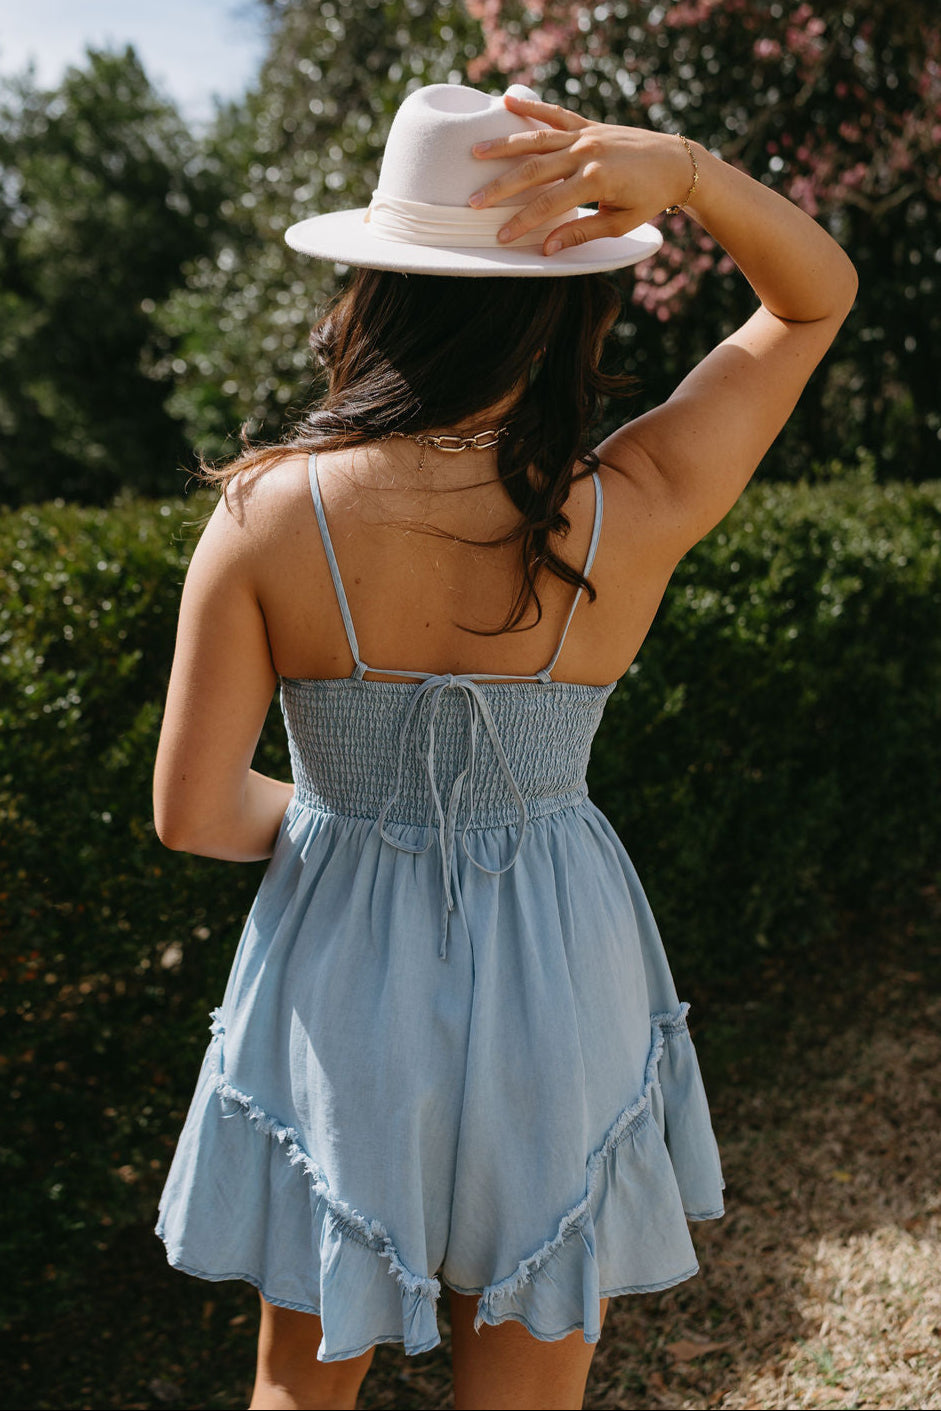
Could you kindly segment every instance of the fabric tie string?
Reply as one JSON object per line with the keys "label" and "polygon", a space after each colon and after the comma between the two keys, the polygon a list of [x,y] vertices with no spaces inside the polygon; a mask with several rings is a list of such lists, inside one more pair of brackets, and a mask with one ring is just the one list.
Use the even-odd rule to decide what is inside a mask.
{"label": "fabric tie string", "polygon": [[468,206],[443,206],[392,197],[375,192],[366,217],[374,234],[389,241],[442,248],[520,248],[541,247],[550,233],[560,225],[577,218],[578,212],[573,208],[547,224],[526,233],[506,246],[498,240],[497,233],[523,206],[501,206],[478,210]]}
{"label": "fabric tie string", "polygon": [[[414,846],[394,837],[386,828],[386,821],[401,792],[405,770],[406,751],[424,703],[428,702],[427,747],[423,754],[430,799],[427,827],[435,829],[440,853],[444,902],[442,935],[439,947],[439,958],[446,959],[449,917],[455,906],[452,878],[452,865],[457,836],[457,821],[462,798],[466,794],[466,818],[459,837],[465,856],[479,870],[491,876],[502,875],[514,866],[522,845],[528,820],[526,805],[508,761],[486,697],[473,677],[449,674],[428,677],[417,686],[411,697],[402,728],[395,786],[378,819],[379,832],[383,840],[404,853],[421,854],[426,853],[436,839],[432,835],[423,846]],[[520,829],[513,855],[504,867],[491,869],[473,857],[467,845],[467,833],[475,814],[474,777],[477,753],[478,729],[482,721],[518,812]],[[467,748],[464,766],[452,783],[446,806],[442,799],[435,768],[436,720],[445,692],[457,691],[466,709],[467,723]]]}

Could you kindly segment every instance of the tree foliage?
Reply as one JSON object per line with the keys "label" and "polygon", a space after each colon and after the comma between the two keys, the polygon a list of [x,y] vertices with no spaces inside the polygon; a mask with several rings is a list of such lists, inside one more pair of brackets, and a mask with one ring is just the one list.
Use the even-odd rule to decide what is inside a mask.
{"label": "tree foliage", "polygon": [[264,0],[270,13],[270,47],[253,93],[221,114],[209,141],[211,162],[228,173],[229,192],[221,206],[217,247],[191,265],[184,285],[169,298],[162,314],[163,327],[176,344],[177,389],[172,404],[203,454],[218,455],[234,450],[232,435],[244,421],[265,438],[278,435],[287,409],[305,402],[312,395],[306,335],[317,311],[337,287],[334,267],[293,253],[282,243],[286,227],[308,215],[369,203],[390,121],[407,91],[429,83],[466,81],[467,66],[480,51],[479,29],[460,4],[413,0],[328,0],[314,7],[299,0]]}
{"label": "tree foliage", "polygon": [[[883,475],[937,474],[941,369],[941,305],[938,300],[941,193],[941,22],[929,0],[877,1],[853,9],[833,0],[608,0],[591,6],[572,0],[466,0],[486,35],[486,53],[471,68],[471,77],[485,81],[496,73],[534,84],[546,96],[599,119],[685,132],[788,195],[833,231],[860,268],[861,288],[856,310],[823,374],[815,378],[787,435],[787,460],[793,472],[834,451],[851,458],[860,444],[876,452]],[[707,236],[680,216],[664,222],[665,250],[634,276],[630,338],[644,346],[662,321],[665,358],[641,357],[641,367],[653,401],[669,393],[675,373],[704,353],[721,322],[744,311],[741,282]]]}
{"label": "tree foliage", "polygon": [[182,264],[206,247],[218,196],[200,161],[197,146],[173,108],[154,93],[132,48],[122,54],[89,52],[85,67],[70,69],[57,90],[42,90],[28,77],[6,82],[0,92],[0,497],[8,503],[63,496],[95,501],[108,499],[125,484],[149,493],[180,483],[177,467],[189,450],[182,432],[164,408],[167,389],[144,365],[170,346],[151,318],[156,306],[180,280]]}
{"label": "tree foliage", "polygon": [[[789,195],[827,225],[849,250],[862,274],[858,306],[770,457],[765,472],[795,477],[836,454],[849,462],[868,447],[882,476],[933,476],[938,470],[941,309],[938,299],[941,109],[941,26],[929,0],[873,1],[862,12],[843,9],[832,0],[601,0],[596,5],[557,0],[255,0],[267,14],[269,44],[257,83],[243,101],[222,107],[209,131],[197,139],[150,86],[133,52],[91,55],[51,93],[24,79],[0,89],[0,497],[11,503],[61,496],[100,502],[125,485],[150,493],[181,489],[180,464],[231,453],[241,424],[270,440],[315,390],[307,352],[307,329],[338,284],[336,269],[286,249],[284,229],[305,215],[368,202],[391,118],[408,90],[430,82],[472,82],[498,93],[512,76],[597,118],[685,131]],[[625,310],[611,362],[641,379],[638,409],[663,401],[687,370],[753,306],[751,291],[705,234],[685,217],[663,217],[664,251],[623,276]]]}

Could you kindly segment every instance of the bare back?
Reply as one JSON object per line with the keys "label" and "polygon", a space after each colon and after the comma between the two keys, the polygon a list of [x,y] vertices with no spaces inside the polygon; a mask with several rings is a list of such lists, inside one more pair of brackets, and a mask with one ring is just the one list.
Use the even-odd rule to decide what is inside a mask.
{"label": "bare back", "polygon": [[[452,473],[448,482],[416,485],[374,456],[333,453],[318,456],[318,475],[324,508],[363,658],[376,667],[439,673],[533,674],[544,667],[561,635],[576,590],[547,572],[539,581],[542,621],[531,607],[521,629],[489,637],[467,629],[493,629],[504,619],[519,586],[519,543],[489,549],[460,541],[468,538],[497,539],[515,526],[519,515],[498,479],[472,484]],[[257,589],[276,671],[281,677],[318,679],[349,676],[353,663],[311,501],[306,457],[293,457],[254,485],[245,502],[246,525],[262,550],[255,558]],[[604,521],[591,578],[599,596],[592,605],[583,593],[553,675],[558,680],[597,685],[613,682],[627,669],[652,622],[672,568],[643,541],[642,520],[629,480],[603,467]],[[595,510],[594,482],[587,477],[574,483],[565,511],[573,528],[558,548],[570,563],[581,569],[589,549]]]}

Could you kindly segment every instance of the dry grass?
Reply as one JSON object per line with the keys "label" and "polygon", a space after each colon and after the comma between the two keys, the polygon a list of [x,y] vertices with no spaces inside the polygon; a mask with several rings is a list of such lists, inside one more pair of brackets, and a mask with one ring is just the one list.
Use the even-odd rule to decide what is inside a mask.
{"label": "dry grass", "polygon": [[[730,1408],[920,1408],[941,1411],[941,1196],[938,1191],[941,1168],[941,1001],[925,997],[921,974],[894,972],[853,1017],[830,1013],[831,1032],[822,1031],[820,1014],[797,1020],[782,1041],[777,1080],[724,1088],[715,1116],[728,1184],[728,1215],[722,1222],[693,1228],[703,1270],[700,1277],[666,1294],[614,1300],[584,1402],[589,1411],[605,1408]],[[436,1408],[451,1405],[446,1347],[407,1363],[396,1352],[381,1350],[360,1402],[364,1408]]]}
{"label": "dry grass", "polygon": [[[898,1015],[888,1017],[885,1030],[857,1024],[834,1036],[813,1055],[810,1073],[783,1092],[758,1092],[716,1117],[729,1187],[727,1219],[695,1233],[703,1271],[700,1279],[655,1300],[618,1300],[593,1370],[587,1408],[941,1408],[941,1284],[938,1277],[941,1232],[939,1087],[941,1083],[941,1003],[934,1001],[913,1014],[911,1030],[899,1032]],[[697,1341],[715,1349],[695,1354]]]}

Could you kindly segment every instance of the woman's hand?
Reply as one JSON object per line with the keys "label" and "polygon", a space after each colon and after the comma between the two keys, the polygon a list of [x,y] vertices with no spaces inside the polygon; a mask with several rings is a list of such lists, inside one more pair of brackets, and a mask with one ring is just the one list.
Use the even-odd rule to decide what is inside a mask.
{"label": "woman's hand", "polygon": [[682,202],[690,187],[694,173],[688,152],[677,137],[647,130],[589,121],[559,106],[508,95],[504,101],[512,112],[545,123],[550,127],[516,133],[502,139],[475,145],[473,155],[482,159],[516,159],[518,165],[486,184],[470,200],[471,206],[486,207],[511,197],[524,197],[525,205],[498,234],[502,243],[510,242],[583,204],[598,203],[597,214],[561,224],[551,231],[542,248],[545,255],[594,239],[621,235],[648,221],[670,205]]}
{"label": "woman's hand", "polygon": [[[547,123],[549,128],[519,133],[473,149],[480,159],[519,158],[518,163],[484,186],[470,204],[488,205],[509,198],[522,206],[499,235],[507,241],[552,222],[577,205],[597,201],[598,213],[557,224],[543,243],[548,275],[555,249],[622,234],[678,203],[729,254],[761,302],[754,314],[689,372],[667,402],[623,426],[598,447],[599,458],[623,477],[627,520],[646,523],[649,552],[670,567],[729,510],[790,414],[810,374],[826,352],[854,301],[857,277],[849,259],[827,232],[796,205],[694,142],[688,147],[674,136],[588,121],[562,108],[508,95],[504,100],[511,112]],[[691,151],[699,174],[693,193]]]}

